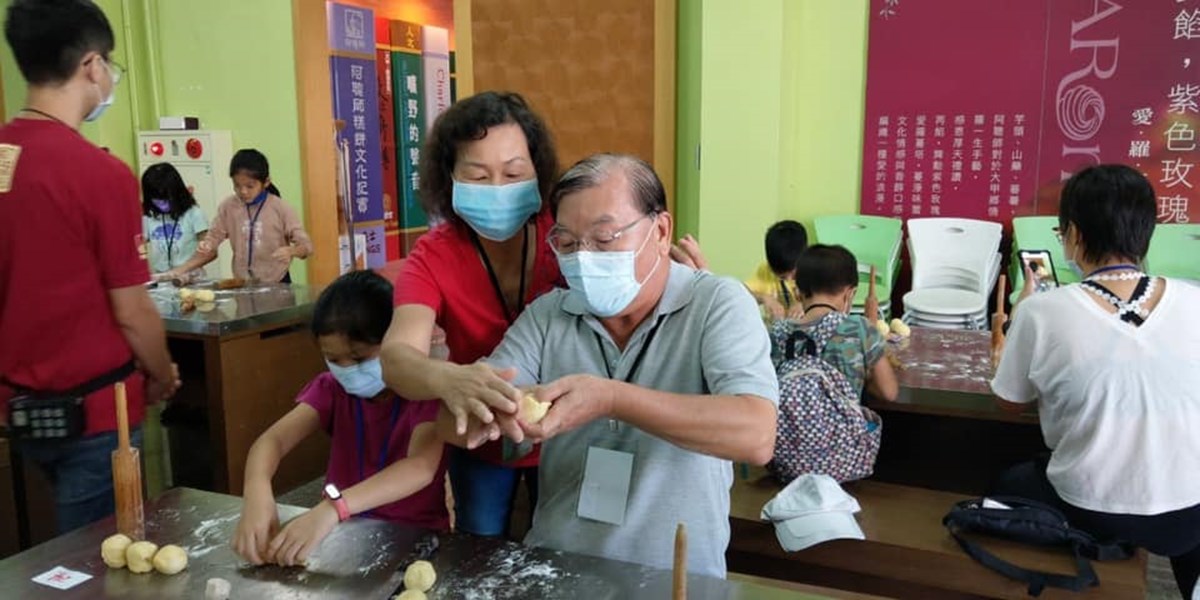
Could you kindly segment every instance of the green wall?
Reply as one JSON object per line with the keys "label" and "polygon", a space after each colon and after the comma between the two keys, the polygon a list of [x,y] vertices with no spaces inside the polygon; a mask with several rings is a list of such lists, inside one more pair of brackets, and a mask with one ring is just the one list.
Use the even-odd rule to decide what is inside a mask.
{"label": "green wall", "polygon": [[[199,116],[203,128],[232,131],[234,148],[256,147],[271,160],[272,177],[289,202],[304,216],[302,180],[300,170],[299,123],[291,3],[287,0],[97,0],[115,31],[117,46],[113,58],[127,67],[129,73],[119,86],[114,105],[102,119],[83,127],[83,133],[96,144],[106,147],[136,169],[135,139],[138,129],[156,129],[159,115]],[[3,70],[6,114],[12,116],[22,105],[25,87],[6,47],[0,65]],[[293,278],[300,284],[308,280],[303,261],[293,264]],[[7,8],[10,0],[0,0],[0,7]]]}
{"label": "green wall", "polygon": [[[714,272],[744,278],[762,261],[762,236],[769,224],[784,218],[800,220],[810,227],[815,216],[858,212],[868,0],[757,0],[753,3],[736,0],[679,0],[677,214],[683,231],[696,231]],[[696,145],[701,147],[701,169],[695,169]]]}

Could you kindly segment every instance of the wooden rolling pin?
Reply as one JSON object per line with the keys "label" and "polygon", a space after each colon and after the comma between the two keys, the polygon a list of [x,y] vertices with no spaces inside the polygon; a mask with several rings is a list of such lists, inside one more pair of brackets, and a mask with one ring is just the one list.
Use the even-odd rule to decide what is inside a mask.
{"label": "wooden rolling pin", "polygon": [[1005,311],[1005,296],[1007,281],[1006,275],[1001,274],[997,283],[996,296],[997,309],[992,318],[991,361],[993,370],[997,368],[1002,354],[1005,342],[1004,326],[1007,321],[1007,317]]}
{"label": "wooden rolling pin", "polygon": [[876,323],[879,319],[879,303],[876,292],[876,268],[873,264],[870,269],[870,276],[867,296],[864,303],[864,316],[870,325]]}
{"label": "wooden rolling pin", "polygon": [[676,530],[674,552],[673,577],[673,587],[672,600],[686,600],[687,594],[687,535],[684,523],[679,523]]}
{"label": "wooden rolling pin", "polygon": [[112,469],[117,527],[119,533],[125,534],[134,540],[144,540],[144,513],[139,449],[131,447],[126,392],[124,383],[117,383],[115,387],[117,424],[118,428],[118,448],[112,452]]}

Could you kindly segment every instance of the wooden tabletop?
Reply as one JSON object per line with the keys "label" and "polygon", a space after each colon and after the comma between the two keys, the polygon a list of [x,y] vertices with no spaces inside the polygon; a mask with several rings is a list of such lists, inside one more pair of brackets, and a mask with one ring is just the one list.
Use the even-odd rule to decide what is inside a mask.
{"label": "wooden tabletop", "polygon": [[1037,415],[1033,410],[1018,414],[1003,411],[996,404],[990,386],[993,371],[990,358],[991,334],[986,331],[946,330],[913,327],[910,338],[888,342],[888,353],[895,357],[893,364],[900,363],[896,370],[901,392],[895,402],[886,402],[868,397],[867,405],[880,412],[894,411],[1009,422],[1037,424]]}

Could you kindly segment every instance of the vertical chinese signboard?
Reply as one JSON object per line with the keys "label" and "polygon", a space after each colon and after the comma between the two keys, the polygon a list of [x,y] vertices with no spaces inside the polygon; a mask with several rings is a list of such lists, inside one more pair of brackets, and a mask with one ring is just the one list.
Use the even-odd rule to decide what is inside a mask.
{"label": "vertical chinese signboard", "polygon": [[1101,0],[1012,0],[984,3],[953,0],[871,0],[861,212],[899,217],[950,216],[1006,221],[1014,216],[1056,213],[1060,183],[1073,172],[1091,164],[1121,162],[1138,168],[1153,182],[1159,196],[1159,219],[1163,222],[1186,222],[1200,217],[1193,188],[1200,180],[1195,130],[1200,114],[1200,64],[1192,65],[1193,51],[1200,48],[1200,0],[1141,2]]}
{"label": "vertical chinese signboard", "polygon": [[372,11],[329,2],[327,8],[331,53],[330,63],[333,98],[334,118],[344,123],[337,137],[349,146],[349,171],[351,202],[355,232],[366,236],[367,265],[372,268],[382,267],[386,262],[379,111],[379,89],[375,59],[375,22]]}

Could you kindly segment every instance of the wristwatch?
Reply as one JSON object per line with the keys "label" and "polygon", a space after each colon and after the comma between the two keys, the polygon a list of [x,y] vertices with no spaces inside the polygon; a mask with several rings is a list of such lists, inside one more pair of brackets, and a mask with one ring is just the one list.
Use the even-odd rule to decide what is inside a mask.
{"label": "wristwatch", "polygon": [[349,519],[351,515],[348,506],[339,489],[333,483],[327,483],[323,489],[323,494],[325,498],[329,500],[334,507],[337,513],[339,522]]}

